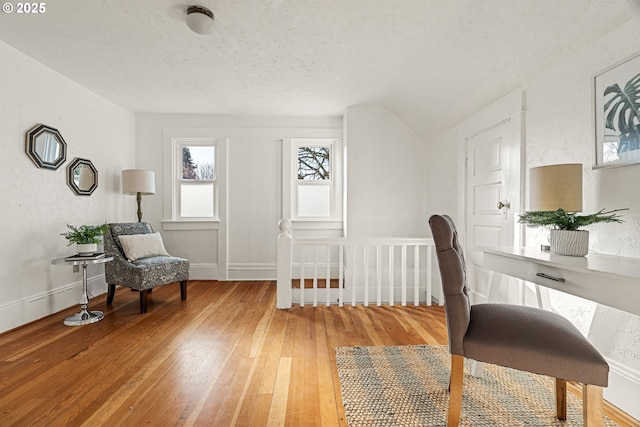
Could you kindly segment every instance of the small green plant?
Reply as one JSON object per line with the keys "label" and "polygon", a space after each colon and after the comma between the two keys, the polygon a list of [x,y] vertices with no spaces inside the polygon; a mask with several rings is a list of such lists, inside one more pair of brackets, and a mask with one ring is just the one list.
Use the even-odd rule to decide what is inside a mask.
{"label": "small green plant", "polygon": [[97,226],[83,225],[76,227],[72,225],[67,225],[69,231],[60,234],[63,236],[69,241],[68,246],[75,244],[97,244],[101,242],[100,237],[109,229],[107,224]]}
{"label": "small green plant", "polygon": [[532,226],[540,226],[563,230],[567,230],[574,231],[592,224],[599,223],[607,223],[614,222],[619,223],[623,222],[617,212],[629,209],[625,208],[608,211],[601,210],[593,214],[587,215],[578,215],[574,213],[567,212],[562,209],[555,211],[532,211],[521,214],[518,222]]}

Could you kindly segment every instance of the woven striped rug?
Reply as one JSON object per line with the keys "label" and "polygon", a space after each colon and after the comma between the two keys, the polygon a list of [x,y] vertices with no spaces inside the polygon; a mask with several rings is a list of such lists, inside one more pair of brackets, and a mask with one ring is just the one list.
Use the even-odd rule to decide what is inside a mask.
{"label": "woven striped rug", "polygon": [[[368,426],[446,426],[450,356],[446,346],[400,346],[396,347],[340,347],[335,350],[343,404],[347,422],[350,427]],[[582,426],[582,401],[568,392],[567,422],[559,422],[555,416],[554,379],[493,365],[485,365],[482,377],[477,379],[469,375],[469,366],[465,367],[461,426]],[[614,422],[605,417],[604,426],[618,426]]]}

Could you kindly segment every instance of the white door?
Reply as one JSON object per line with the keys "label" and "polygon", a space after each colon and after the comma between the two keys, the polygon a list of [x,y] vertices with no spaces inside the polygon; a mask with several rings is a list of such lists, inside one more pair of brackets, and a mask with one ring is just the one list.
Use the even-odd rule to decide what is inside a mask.
{"label": "white door", "polygon": [[513,217],[521,211],[520,197],[521,169],[520,147],[521,117],[517,114],[468,137],[466,147],[466,252],[472,303],[489,301],[490,283],[493,277],[490,272],[482,268],[482,252],[477,248],[484,246],[508,246],[519,245],[519,234],[517,230],[517,218]]}

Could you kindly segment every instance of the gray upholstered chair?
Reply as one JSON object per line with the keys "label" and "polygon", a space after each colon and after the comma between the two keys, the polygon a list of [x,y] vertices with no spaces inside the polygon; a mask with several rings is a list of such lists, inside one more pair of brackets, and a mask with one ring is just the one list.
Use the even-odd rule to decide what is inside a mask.
{"label": "gray upholstered chair", "polygon": [[113,256],[114,260],[105,264],[105,273],[108,289],[107,304],[112,304],[114,298],[116,286],[127,287],[140,292],[140,313],[147,313],[147,299],[153,288],[171,283],[180,282],[181,301],[187,300],[187,284],[189,276],[189,261],[186,259],[168,256],[160,240],[161,251],[150,256],[137,259],[129,260],[124,252],[119,236],[141,235],[145,234],[149,235],[153,233],[151,225],[145,222],[136,223],[109,223],[109,229],[104,236],[104,250],[106,256]]}
{"label": "gray upholstered chair", "polygon": [[530,307],[506,304],[484,304],[470,305],[466,280],[465,264],[462,250],[453,221],[447,216],[433,215],[429,221],[435,243],[443,288],[451,357],[450,396],[447,426],[458,426],[461,412],[464,357],[556,378],[556,415],[558,419],[566,420],[566,381],[574,381],[583,384],[583,410],[585,426],[603,426],[603,403],[602,388],[608,385],[608,364],[600,354],[568,320],[552,312]]}

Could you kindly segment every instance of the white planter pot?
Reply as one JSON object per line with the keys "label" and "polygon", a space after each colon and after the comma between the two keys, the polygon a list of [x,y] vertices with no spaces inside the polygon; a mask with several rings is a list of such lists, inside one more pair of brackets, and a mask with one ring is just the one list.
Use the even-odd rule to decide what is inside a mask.
{"label": "white planter pot", "polygon": [[97,252],[97,244],[76,244],[76,250],[78,254],[85,255],[90,255],[96,252]]}
{"label": "white planter pot", "polygon": [[585,230],[579,230],[573,231],[552,229],[550,232],[550,249],[552,253],[560,255],[571,256],[585,256],[589,250],[589,232]]}

